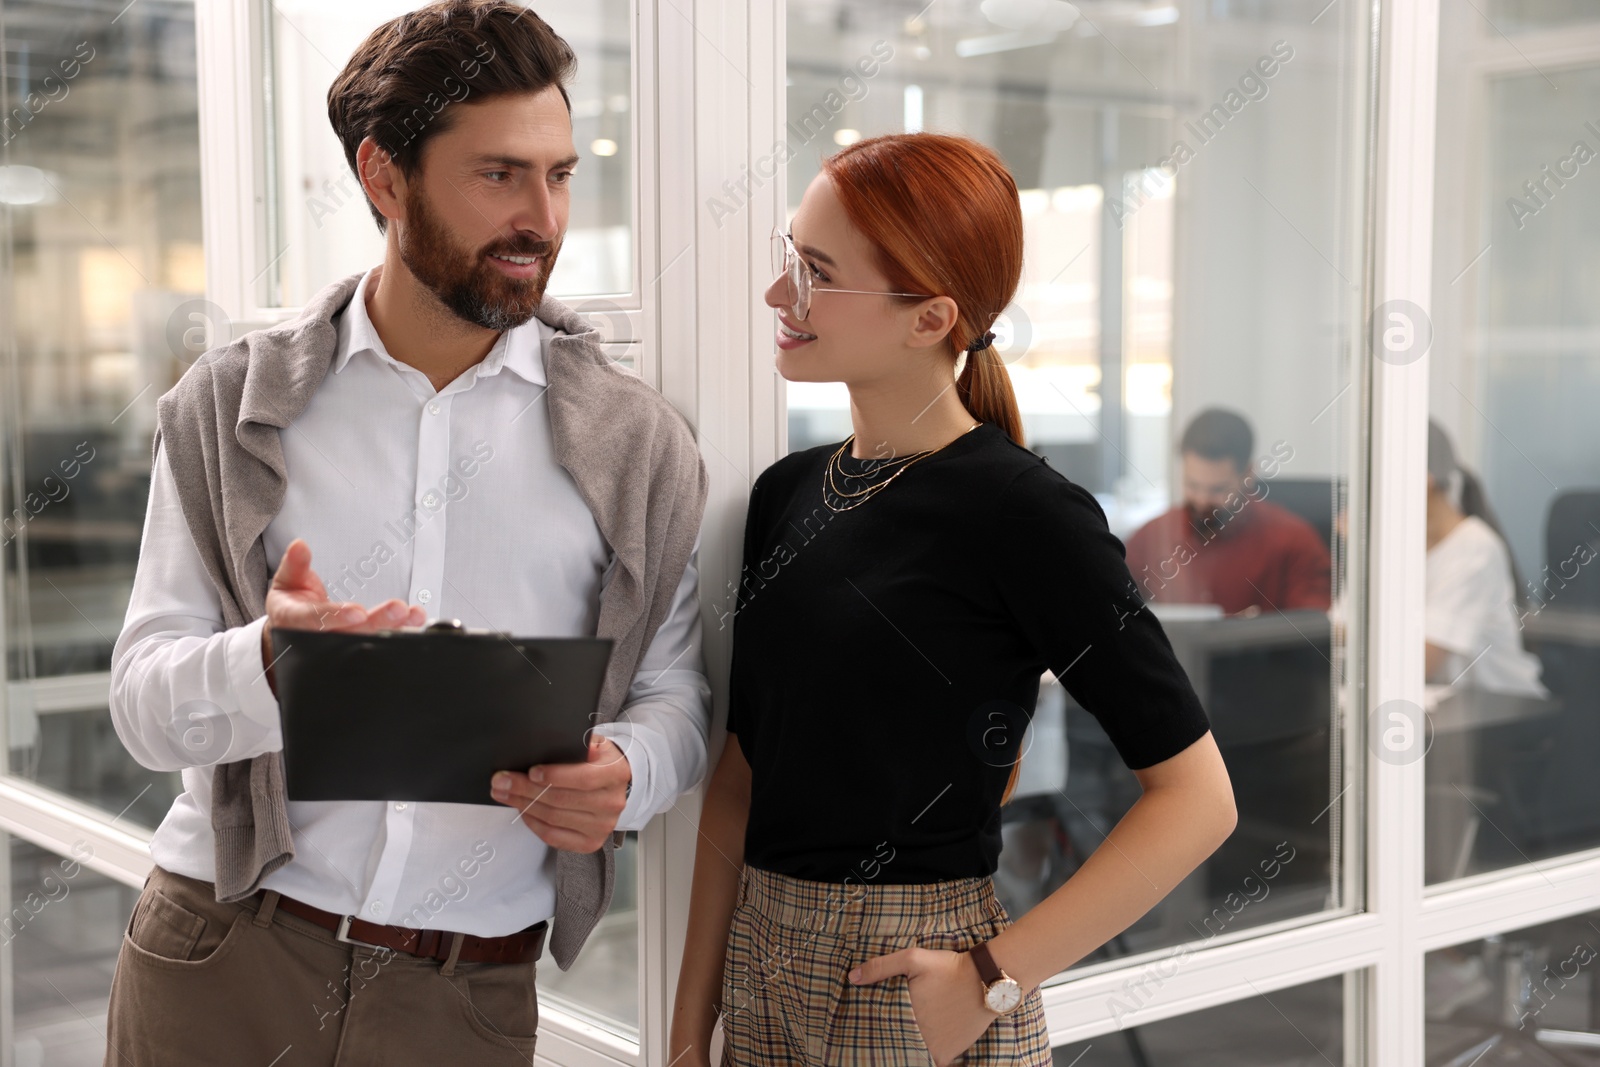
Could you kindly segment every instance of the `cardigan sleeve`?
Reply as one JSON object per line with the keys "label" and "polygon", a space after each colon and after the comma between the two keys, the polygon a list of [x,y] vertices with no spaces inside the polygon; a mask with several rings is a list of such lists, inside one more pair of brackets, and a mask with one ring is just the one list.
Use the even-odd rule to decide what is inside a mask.
{"label": "cardigan sleeve", "polygon": [[1018,475],[999,496],[989,558],[1001,598],[1026,639],[1076,702],[1096,717],[1128,768],[1142,769],[1176,755],[1209,731],[1209,721],[1159,622],[1142,601],[1127,566],[1122,542],[1110,531],[1103,511],[1092,494],[1041,462]]}

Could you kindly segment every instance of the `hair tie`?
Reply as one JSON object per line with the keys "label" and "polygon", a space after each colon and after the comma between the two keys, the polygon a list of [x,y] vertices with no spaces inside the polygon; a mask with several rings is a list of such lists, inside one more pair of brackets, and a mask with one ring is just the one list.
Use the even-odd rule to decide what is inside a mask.
{"label": "hair tie", "polygon": [[974,353],[983,349],[991,346],[995,338],[994,331],[988,331],[979,337],[974,339],[966,348],[967,353]]}

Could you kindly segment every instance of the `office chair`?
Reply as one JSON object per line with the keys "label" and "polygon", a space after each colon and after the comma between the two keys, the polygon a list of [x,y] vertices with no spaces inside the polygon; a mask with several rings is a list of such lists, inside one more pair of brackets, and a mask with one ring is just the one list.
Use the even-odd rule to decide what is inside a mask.
{"label": "office chair", "polygon": [[[1570,715],[1559,698],[1492,693],[1466,687],[1453,692],[1430,714],[1459,720],[1449,728],[1441,726],[1427,755],[1428,881],[1437,882],[1458,879],[1479,871],[1514,865],[1553,854],[1547,817],[1550,764],[1561,752],[1560,740],[1584,717]],[[1582,751],[1573,736],[1568,744]],[[1492,827],[1485,837],[1484,822]]]}
{"label": "office chair", "polygon": [[1542,642],[1536,647],[1529,643],[1544,664],[1543,681],[1560,704],[1561,712],[1541,727],[1546,756],[1525,767],[1517,780],[1522,789],[1508,792],[1517,808],[1512,818],[1529,832],[1524,846],[1535,859],[1600,846],[1600,782],[1593,770],[1600,757],[1600,652],[1568,643]]}
{"label": "office chair", "polygon": [[[1600,610],[1600,559],[1583,566],[1575,553],[1579,546],[1587,546],[1590,553],[1600,553],[1600,487],[1564,491],[1554,498],[1547,513],[1545,529],[1545,571],[1534,577],[1536,600],[1569,610]],[[1565,578],[1575,569],[1575,577]]]}
{"label": "office chair", "polygon": [[1318,881],[1330,861],[1329,820],[1317,818],[1330,801],[1330,747],[1333,743],[1329,682],[1330,635],[1325,628],[1308,641],[1262,648],[1247,647],[1212,653],[1208,691],[1201,694],[1214,737],[1230,772],[1238,811],[1238,828],[1218,849],[1207,869],[1216,876],[1209,891],[1219,895],[1231,887],[1239,869],[1251,870],[1260,857],[1272,855],[1278,842],[1287,841],[1300,856],[1284,884],[1303,886]]}
{"label": "office chair", "polygon": [[[1578,635],[1567,636],[1559,625],[1535,637],[1536,625],[1524,631],[1524,643],[1542,662],[1542,681],[1564,708],[1546,730],[1551,750],[1545,766],[1528,769],[1526,794],[1535,801],[1526,824],[1537,829],[1536,839],[1542,854],[1551,855],[1600,845],[1600,782],[1591,771],[1600,756],[1600,651]],[[1548,612],[1546,622],[1564,613],[1600,613],[1600,557],[1583,564],[1584,551],[1600,554],[1600,487],[1566,490],[1552,499],[1545,520],[1545,551],[1542,572],[1532,576],[1528,610],[1533,616]]]}
{"label": "office chair", "polygon": [[1344,501],[1346,489],[1344,479],[1320,478],[1288,478],[1279,476],[1266,481],[1268,492],[1265,500],[1281,507],[1306,520],[1331,550],[1333,534],[1333,520]]}
{"label": "office chair", "polygon": [[[1443,1018],[1430,1020],[1430,1026],[1442,1024],[1471,1035],[1464,1047],[1460,1041],[1441,1042],[1445,1047],[1427,1060],[1430,1067],[1485,1067],[1507,1063],[1558,1066],[1592,1063],[1593,1050],[1600,1048],[1600,1034],[1593,1029],[1600,1018],[1600,983],[1590,983],[1587,1001],[1588,1029],[1570,1029],[1544,1025],[1539,1018],[1549,1000],[1538,990],[1545,977],[1551,974],[1553,933],[1547,926],[1545,937],[1535,941],[1510,933],[1485,937],[1481,954],[1489,990]],[[1589,931],[1575,923],[1571,937],[1586,938]],[[1582,995],[1573,989],[1571,997]]]}

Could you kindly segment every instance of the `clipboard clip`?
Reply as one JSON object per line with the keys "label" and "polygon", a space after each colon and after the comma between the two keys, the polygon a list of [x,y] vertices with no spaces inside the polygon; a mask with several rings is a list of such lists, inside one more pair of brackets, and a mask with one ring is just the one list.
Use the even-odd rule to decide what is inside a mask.
{"label": "clipboard clip", "polygon": [[459,619],[440,619],[432,622],[422,628],[426,631],[438,631],[465,632],[465,627]]}

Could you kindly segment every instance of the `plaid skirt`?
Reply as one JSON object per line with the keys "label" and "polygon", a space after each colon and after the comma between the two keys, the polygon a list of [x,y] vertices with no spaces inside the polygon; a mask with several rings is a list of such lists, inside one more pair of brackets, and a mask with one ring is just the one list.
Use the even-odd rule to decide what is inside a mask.
{"label": "plaid skirt", "polygon": [[[1000,933],[1010,922],[989,878],[970,878],[918,885],[817,883],[745,866],[730,930],[719,1009],[724,1036],[723,1067],[772,1067],[804,1064],[831,1067],[929,1067],[933,1063],[913,1014],[908,979],[900,974],[870,985],[852,985],[846,975],[863,960],[912,946],[961,952]],[[998,1017],[973,1045],[953,1062],[964,1067],[1048,1067],[1052,1060],[1040,993],[1036,987],[1013,1014]]]}

